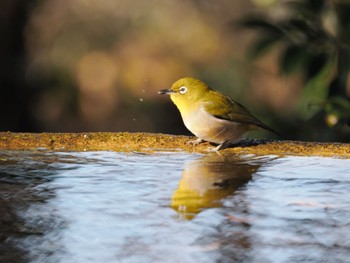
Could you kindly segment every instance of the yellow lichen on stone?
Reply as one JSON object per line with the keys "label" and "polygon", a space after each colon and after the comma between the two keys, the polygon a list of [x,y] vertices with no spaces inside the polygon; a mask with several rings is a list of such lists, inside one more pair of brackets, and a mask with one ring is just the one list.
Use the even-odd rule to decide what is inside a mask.
{"label": "yellow lichen on stone", "polygon": [[[28,150],[45,149],[53,151],[96,151],[107,150],[121,152],[128,152],[137,151],[141,152],[166,151],[181,151],[197,153],[208,153],[213,146],[208,143],[204,143],[196,146],[188,145],[187,142],[194,139],[192,137],[161,134],[143,133],[131,133],[127,132],[113,133],[104,132],[92,133],[22,133],[0,132],[0,150]],[[287,156],[285,155],[304,156],[318,156],[331,157],[350,158],[350,144],[338,143],[324,143],[293,141],[244,140],[233,147],[219,151],[222,155],[245,154]]]}

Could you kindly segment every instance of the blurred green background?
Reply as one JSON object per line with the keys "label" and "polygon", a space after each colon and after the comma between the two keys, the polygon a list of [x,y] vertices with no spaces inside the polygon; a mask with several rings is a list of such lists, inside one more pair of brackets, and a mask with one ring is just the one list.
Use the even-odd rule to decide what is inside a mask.
{"label": "blurred green background", "polygon": [[[160,132],[175,134],[190,134],[184,126],[177,110],[168,97],[157,96],[157,90],[170,87],[174,81],[185,76],[197,77],[247,106],[253,114],[282,134],[285,139],[350,142],[350,74],[350,1],[332,0],[291,0],[287,1],[267,0],[214,0],[98,0],[3,0],[0,4],[0,131],[52,132],[125,131]],[[255,134],[266,137],[270,134]]]}

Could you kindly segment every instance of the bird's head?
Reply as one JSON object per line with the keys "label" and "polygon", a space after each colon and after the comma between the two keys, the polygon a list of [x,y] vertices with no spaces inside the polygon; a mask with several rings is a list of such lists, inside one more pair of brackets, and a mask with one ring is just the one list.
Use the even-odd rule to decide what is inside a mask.
{"label": "bird's head", "polygon": [[185,77],[178,80],[174,83],[170,89],[165,89],[158,92],[160,94],[170,94],[172,101],[176,104],[179,109],[186,108],[202,99],[207,93],[210,89],[205,83],[200,80],[193,78],[189,77]]}

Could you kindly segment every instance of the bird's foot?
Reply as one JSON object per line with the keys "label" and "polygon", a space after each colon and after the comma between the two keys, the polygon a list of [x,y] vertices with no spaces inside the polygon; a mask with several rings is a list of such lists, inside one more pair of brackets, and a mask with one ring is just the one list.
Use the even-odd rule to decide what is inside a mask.
{"label": "bird's foot", "polygon": [[188,141],[187,144],[194,145],[194,146],[198,145],[203,142],[204,142],[204,140],[200,138],[197,139],[192,141]]}
{"label": "bird's foot", "polygon": [[211,152],[217,152],[222,149],[226,147],[223,147],[223,144],[218,145],[217,147],[211,148],[208,150]]}
{"label": "bird's foot", "polygon": [[218,152],[219,150],[227,148],[235,144],[233,143],[235,142],[226,141],[222,143],[218,145],[218,146],[211,149],[209,150],[212,152]]}

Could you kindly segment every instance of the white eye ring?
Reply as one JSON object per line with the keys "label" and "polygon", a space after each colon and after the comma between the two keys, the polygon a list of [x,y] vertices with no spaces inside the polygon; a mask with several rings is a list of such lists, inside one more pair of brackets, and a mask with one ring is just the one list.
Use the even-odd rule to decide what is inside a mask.
{"label": "white eye ring", "polygon": [[189,89],[185,86],[181,86],[183,87],[180,87],[179,91],[181,94],[185,94],[188,90]]}

